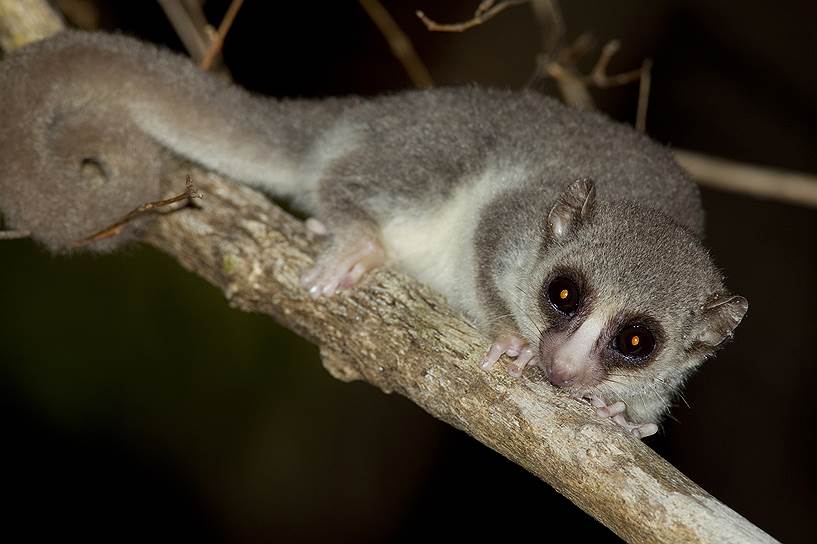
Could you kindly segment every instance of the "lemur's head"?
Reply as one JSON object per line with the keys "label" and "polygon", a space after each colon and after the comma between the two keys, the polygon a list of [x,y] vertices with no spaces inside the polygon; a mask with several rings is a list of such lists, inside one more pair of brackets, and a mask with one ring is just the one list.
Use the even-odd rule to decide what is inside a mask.
{"label": "lemur's head", "polygon": [[673,390],[685,376],[730,337],[749,307],[745,298],[726,293],[721,274],[696,236],[662,213],[631,201],[596,202],[594,184],[586,178],[572,183],[561,195],[543,223],[543,255],[531,273],[525,307],[518,308],[515,317],[529,343],[538,346],[538,361],[552,384],[580,395],[597,395],[603,398],[632,398],[633,394],[647,396]]}

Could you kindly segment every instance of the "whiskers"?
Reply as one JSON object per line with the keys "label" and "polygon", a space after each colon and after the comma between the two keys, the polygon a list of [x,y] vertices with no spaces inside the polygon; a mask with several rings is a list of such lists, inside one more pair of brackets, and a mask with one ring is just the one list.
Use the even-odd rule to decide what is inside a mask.
{"label": "whiskers", "polygon": [[[533,317],[529,314],[527,309],[519,307],[518,302],[514,299],[512,299],[513,303],[518,311],[525,317],[536,330],[540,338],[543,333],[543,326],[540,326]],[[536,299],[536,295],[532,294],[529,290],[519,284],[515,284],[514,287],[528,299]]]}
{"label": "whiskers", "polygon": [[[639,386],[636,390],[639,396],[643,398],[649,395],[653,397],[661,403],[666,396],[668,392],[672,395],[677,395],[688,409],[690,405],[687,400],[676,385],[659,376],[646,376],[642,373],[629,372],[624,369],[615,369],[610,371],[602,382],[609,382],[624,387],[632,387],[634,384]],[[632,384],[620,381],[622,379],[633,378]],[[656,385],[656,383],[661,385],[662,392]]]}
{"label": "whiskers", "polygon": [[513,319],[514,315],[511,311],[506,313],[496,314],[491,314],[486,316],[480,320],[480,323],[487,327],[495,325],[509,318]]}

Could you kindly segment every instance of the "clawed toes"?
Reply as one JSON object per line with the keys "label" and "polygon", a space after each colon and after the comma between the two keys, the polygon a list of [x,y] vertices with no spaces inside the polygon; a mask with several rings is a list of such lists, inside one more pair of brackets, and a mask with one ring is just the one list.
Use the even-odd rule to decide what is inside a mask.
{"label": "clawed toes", "polygon": [[514,360],[507,368],[508,373],[513,377],[520,377],[525,369],[531,362],[535,355],[534,349],[526,347],[521,350]]}
{"label": "clawed toes", "polygon": [[303,275],[301,279],[301,283],[307,290],[310,296],[314,298],[321,296],[333,296],[337,291],[351,287],[356,284],[367,270],[367,268],[359,263],[357,263],[350,269],[341,266],[329,267],[318,264]]}
{"label": "clawed toes", "polygon": [[631,430],[632,434],[638,438],[644,438],[656,434],[658,431],[658,426],[653,423],[647,423],[638,426]]}
{"label": "clawed toes", "polygon": [[305,274],[302,278],[302,283],[312,298],[316,298],[320,296],[330,296],[334,294],[338,288],[339,282],[335,277],[322,274],[320,270],[312,269]]}
{"label": "clawed toes", "polygon": [[654,423],[649,423],[639,424],[628,421],[625,416],[626,408],[626,404],[622,401],[618,401],[608,406],[605,401],[599,397],[594,395],[587,398],[596,409],[597,414],[601,417],[609,418],[618,425],[634,436],[639,439],[650,436],[657,433],[659,427]]}
{"label": "clawed toes", "polygon": [[[385,254],[380,244],[370,237],[362,237],[348,243],[335,243],[332,248],[324,254],[320,256],[315,265],[301,277],[301,282],[311,297],[328,296],[334,295],[339,290],[349,288],[357,284],[366,272],[383,264],[385,260]],[[321,223],[319,228],[325,228]]]}
{"label": "clawed toes", "polygon": [[527,342],[520,338],[515,336],[508,335],[500,338],[494,343],[481,361],[480,366],[486,370],[490,370],[503,354],[515,360],[508,365],[507,370],[510,375],[514,377],[520,377],[526,367],[530,365],[535,356],[535,351],[527,345]]}
{"label": "clawed toes", "polygon": [[626,405],[623,401],[619,401],[610,406],[604,405],[597,408],[597,414],[602,417],[610,417],[614,418],[622,414],[626,411]]}

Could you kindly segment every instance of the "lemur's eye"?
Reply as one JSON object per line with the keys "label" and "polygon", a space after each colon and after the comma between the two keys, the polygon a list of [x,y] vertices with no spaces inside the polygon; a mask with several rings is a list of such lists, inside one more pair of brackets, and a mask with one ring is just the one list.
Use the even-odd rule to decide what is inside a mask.
{"label": "lemur's eye", "polygon": [[644,326],[639,324],[632,324],[622,328],[614,340],[613,347],[623,355],[637,359],[645,358],[651,354],[655,346],[655,340],[654,336],[650,330]]}
{"label": "lemur's eye", "polygon": [[549,300],[555,309],[564,314],[571,315],[578,309],[581,297],[581,293],[575,283],[570,279],[563,277],[557,277],[550,282],[547,291]]}

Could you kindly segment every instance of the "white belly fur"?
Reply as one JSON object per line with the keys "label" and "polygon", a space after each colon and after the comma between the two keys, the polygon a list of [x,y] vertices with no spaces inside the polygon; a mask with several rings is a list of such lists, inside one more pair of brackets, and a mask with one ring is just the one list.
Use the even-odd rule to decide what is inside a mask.
{"label": "white belly fur", "polygon": [[493,200],[496,194],[511,188],[522,179],[517,169],[488,169],[471,182],[463,184],[453,195],[438,206],[426,210],[412,211],[394,218],[382,225],[382,236],[389,260],[400,269],[427,285],[444,294],[452,306],[478,320],[482,318],[479,302],[476,295],[476,262],[474,244],[474,236],[482,207]]}

